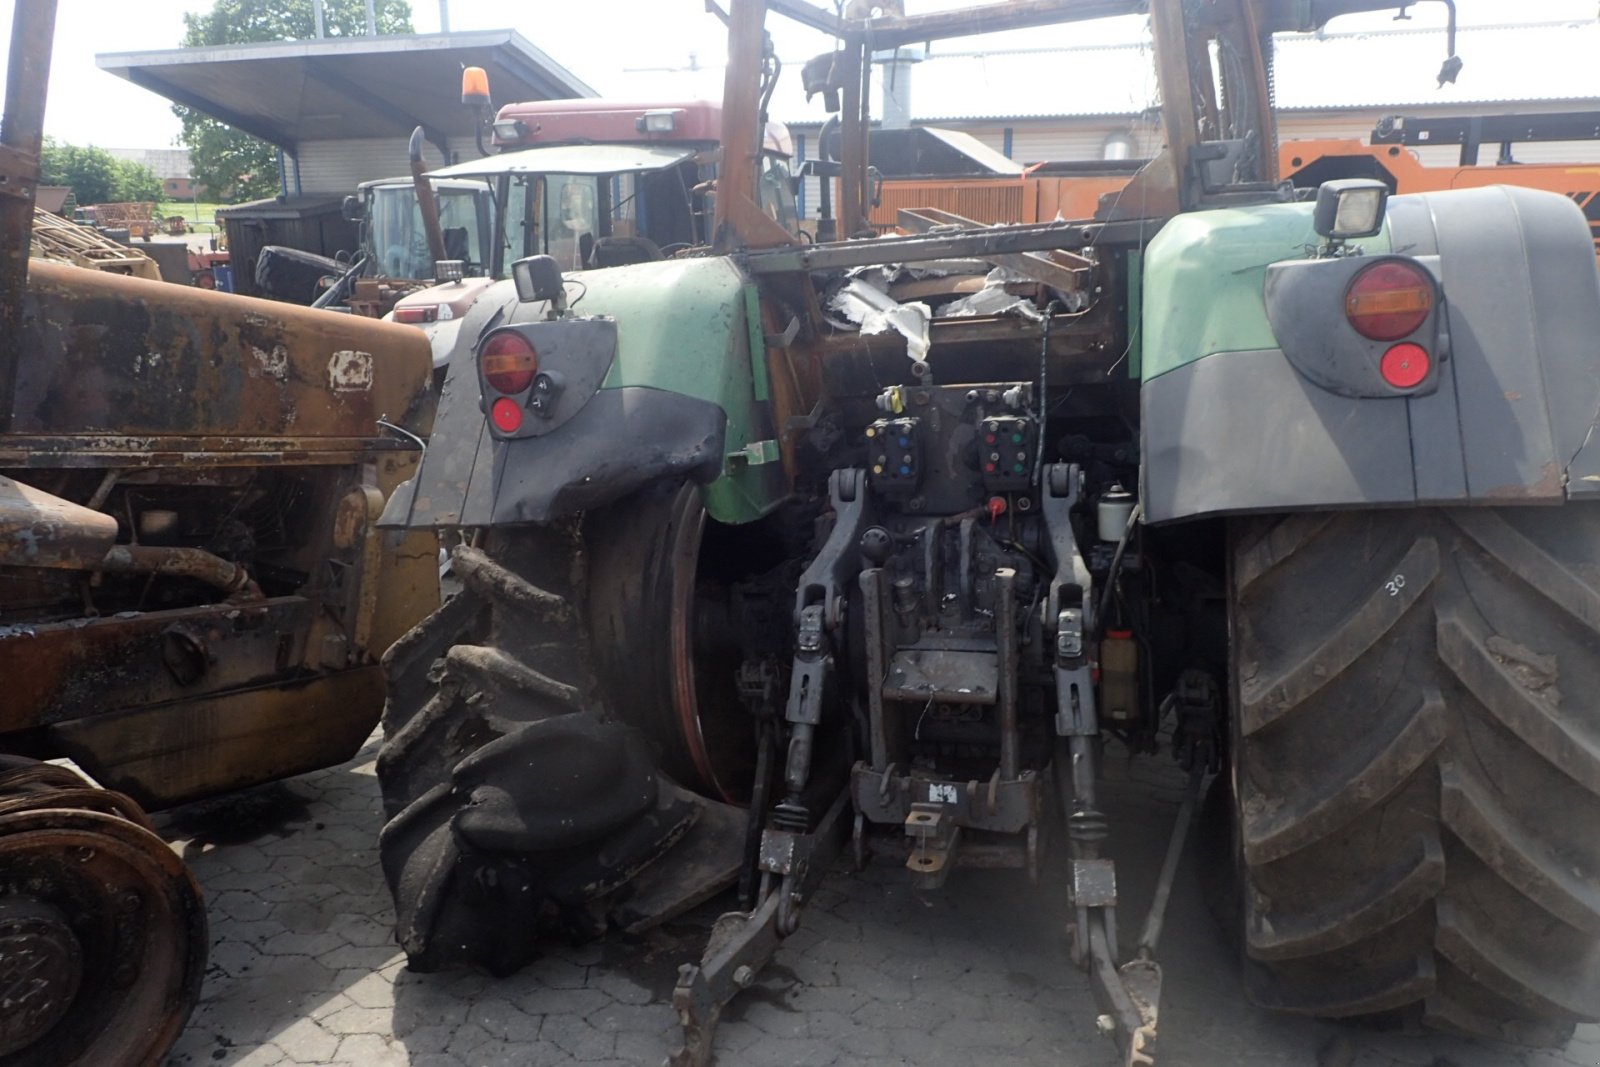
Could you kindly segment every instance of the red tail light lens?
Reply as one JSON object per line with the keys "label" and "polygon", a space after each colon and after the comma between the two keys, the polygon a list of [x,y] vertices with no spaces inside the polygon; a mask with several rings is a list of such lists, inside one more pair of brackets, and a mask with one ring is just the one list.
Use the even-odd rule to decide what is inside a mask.
{"label": "red tail light lens", "polygon": [[491,418],[495,427],[504,433],[514,433],[521,428],[523,420],[523,413],[517,402],[508,397],[499,397],[491,407]]}
{"label": "red tail light lens", "polygon": [[538,358],[535,349],[522,335],[514,331],[501,331],[491,336],[479,352],[479,363],[484,379],[491,388],[503,394],[519,394],[530,387],[538,371]]}
{"label": "red tail light lens", "polygon": [[1420,267],[1401,261],[1389,260],[1375,264],[1360,272],[1351,283],[1346,293],[1346,313],[1351,326],[1365,338],[1380,341],[1393,341],[1406,337],[1422,325],[1433,307],[1434,289],[1432,280]]}
{"label": "red tail light lens", "polygon": [[1393,345],[1380,360],[1380,372],[1387,383],[1398,389],[1410,389],[1420,384],[1428,375],[1431,365],[1429,353],[1421,346],[1411,343]]}
{"label": "red tail light lens", "polygon": [[437,305],[426,305],[424,306],[398,307],[394,308],[394,321],[399,323],[414,324],[430,323],[437,320]]}

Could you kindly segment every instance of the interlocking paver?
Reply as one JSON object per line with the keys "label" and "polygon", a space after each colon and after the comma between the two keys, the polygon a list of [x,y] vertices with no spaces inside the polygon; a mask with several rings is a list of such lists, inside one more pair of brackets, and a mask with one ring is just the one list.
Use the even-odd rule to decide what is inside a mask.
{"label": "interlocking paver", "polygon": [[389,1031],[393,1012],[388,1008],[368,1008],[353,1004],[322,1018],[319,1023],[329,1032],[341,1035],[368,1034],[380,1034]]}
{"label": "interlocking paver", "polygon": [[405,1067],[409,1058],[404,1048],[375,1033],[365,1033],[344,1037],[339,1043],[335,1056],[338,1060],[366,1065],[370,1067]]}
{"label": "interlocking paver", "polygon": [[335,1056],[340,1044],[339,1036],[329,1033],[311,1019],[300,1019],[292,1022],[284,1029],[274,1034],[272,1044],[284,1052],[288,1058],[299,1064],[323,1064]]}
{"label": "interlocking paver", "polygon": [[508,1001],[498,997],[486,997],[473,1004],[468,1011],[468,1019],[479,1026],[499,1040],[527,1045],[539,1042],[543,1017],[526,1013]]}
{"label": "interlocking paver", "polygon": [[595,1028],[583,1018],[573,1015],[553,1015],[545,1018],[540,1036],[546,1041],[579,1062],[607,1059],[613,1056],[615,1048],[615,1036]]}
{"label": "interlocking paver", "polygon": [[[168,817],[165,829],[187,857],[206,891],[213,942],[203,998],[167,1067],[560,1067],[567,1064],[655,1066],[677,1039],[670,995],[678,964],[696,958],[716,906],[640,940],[553,946],[545,957],[505,980],[472,973],[418,974],[405,971],[375,850],[382,815],[370,744],[353,763]],[[1058,882],[1032,886],[1014,873],[957,871],[939,894],[912,891],[896,864],[880,859],[859,875],[840,870],[815,897],[803,922],[756,984],[725,1016],[717,1041],[720,1067],[814,1064],[824,1067],[1108,1067],[1112,1047],[1094,1031],[1095,1007],[1083,976],[1066,960]],[[1167,971],[1161,1031],[1161,1067],[1600,1067],[1600,1027],[1585,1027],[1565,1050],[1515,1050],[1443,1038],[1382,1034],[1254,1011],[1244,1001],[1233,956],[1203,905],[1193,869],[1184,869],[1161,950]],[[1123,895],[1136,907],[1144,901],[1175,800],[1160,775],[1150,775],[1130,816],[1135,831],[1147,821],[1147,846],[1131,862]],[[1321,1054],[1330,1046],[1349,1053],[1333,1061]]]}

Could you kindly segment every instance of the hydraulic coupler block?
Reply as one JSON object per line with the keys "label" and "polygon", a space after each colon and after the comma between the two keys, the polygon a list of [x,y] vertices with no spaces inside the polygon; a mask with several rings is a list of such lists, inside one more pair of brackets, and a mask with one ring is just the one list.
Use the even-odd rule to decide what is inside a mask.
{"label": "hydraulic coupler block", "polygon": [[1025,416],[990,416],[980,420],[978,441],[980,466],[985,489],[990,492],[1013,492],[1030,490],[1037,449],[1037,429],[1035,420]]}
{"label": "hydraulic coupler block", "polygon": [[922,457],[923,447],[920,418],[901,417],[890,419],[878,419],[865,429],[870,474],[874,488],[884,493],[908,495],[915,492],[921,479],[923,466]]}

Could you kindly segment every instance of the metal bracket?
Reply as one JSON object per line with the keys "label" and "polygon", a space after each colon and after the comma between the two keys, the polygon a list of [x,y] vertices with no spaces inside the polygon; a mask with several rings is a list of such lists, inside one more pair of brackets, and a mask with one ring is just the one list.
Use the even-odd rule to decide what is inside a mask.
{"label": "metal bracket", "polygon": [[800,329],[800,321],[798,317],[791,317],[783,332],[779,334],[764,334],[764,342],[768,347],[781,349],[790,347],[798,334]]}
{"label": "metal bracket", "polygon": [[1108,859],[1073,859],[1071,865],[1070,901],[1076,907],[1102,908],[1115,906],[1117,902],[1116,876],[1114,862]]}
{"label": "metal bracket", "polygon": [[960,827],[941,803],[915,802],[904,822],[904,831],[914,844],[905,866],[912,874],[914,888],[928,890],[942,887],[952,867],[960,836]]}
{"label": "metal bracket", "polygon": [[1088,951],[1091,986],[1103,1014],[1097,1019],[1100,1030],[1116,1042],[1122,1067],[1154,1067],[1162,974],[1158,965],[1148,959],[1136,959],[1118,968],[1115,964],[1107,927],[1103,920],[1107,913],[1099,912],[1090,927]]}
{"label": "metal bracket", "polygon": [[795,623],[800,625],[805,607],[820,602],[824,607],[824,623],[831,631],[842,624],[846,584],[854,580],[860,569],[859,543],[861,535],[870,524],[865,472],[859,469],[838,469],[829,478],[830,496],[835,516],[834,526],[820,551],[803,572],[798,587],[795,609]]}
{"label": "metal bracket", "polygon": [[1062,609],[1070,607],[1082,608],[1082,632],[1092,632],[1092,578],[1087,565],[1078,551],[1076,537],[1071,521],[1071,514],[1078,506],[1082,480],[1077,464],[1054,464],[1047,468],[1040,505],[1057,571],[1050,586],[1044,619],[1047,629],[1056,623]]}
{"label": "metal bracket", "polygon": [[1054,634],[1057,695],[1056,733],[1060,736],[1097,736],[1099,731],[1092,673],[1092,650],[1087,647],[1085,635],[1093,631],[1093,578],[1078,549],[1070,515],[1078,505],[1082,479],[1077,465],[1055,464],[1047,469],[1040,506],[1056,565],[1043,620],[1046,631]]}
{"label": "metal bracket", "polygon": [[1056,730],[1058,736],[1073,736],[1096,737],[1099,731],[1091,667],[1086,664],[1075,668],[1056,668],[1057,703]]}
{"label": "metal bracket", "polygon": [[[782,940],[797,928],[801,909],[837,857],[845,841],[847,826],[848,790],[841,790],[812,834],[791,835],[786,854],[793,861],[802,850],[806,855],[799,863],[800,870],[775,880],[753,911],[728,913],[718,918],[700,962],[682,965],[671,1001],[683,1031],[683,1043],[668,1055],[667,1067],[706,1067],[710,1062],[716,1027],[722,1011],[739,992],[753,984],[757,973],[771,960]],[[783,862],[777,836],[770,830],[775,863]],[[763,839],[763,859],[767,857],[767,837]]]}

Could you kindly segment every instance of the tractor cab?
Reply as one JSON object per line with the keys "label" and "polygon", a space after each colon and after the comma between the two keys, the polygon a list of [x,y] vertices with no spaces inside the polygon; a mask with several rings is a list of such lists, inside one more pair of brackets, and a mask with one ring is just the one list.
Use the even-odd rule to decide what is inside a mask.
{"label": "tractor cab", "polygon": [[[564,272],[600,269],[663,260],[686,249],[711,243],[720,145],[722,107],[704,100],[656,106],[588,99],[505,105],[491,123],[496,153],[427,173],[426,178],[439,193],[464,185],[492,190],[492,217],[498,224],[486,271],[466,270],[464,278],[408,294],[395,305],[393,319],[423,327],[433,343],[436,371],[442,376],[467,310],[490,289],[486,278],[508,279],[513,263],[534,255],[550,255]],[[767,123],[753,194],[762,211],[788,233],[797,233],[799,220],[790,166],[792,137],[782,124]],[[409,248],[414,259],[428,254],[420,215]],[[450,233],[445,195],[440,195],[440,221],[448,249]],[[417,199],[407,183],[403,193],[414,212]]]}
{"label": "tractor cab", "polygon": [[[421,208],[412,178],[398,177],[361,183],[355,197],[347,198],[346,215],[361,225],[361,252],[369,258],[370,272],[392,279],[432,279],[435,269],[429,249]],[[497,226],[492,186],[481,179],[439,180],[433,186],[447,258],[462,261],[466,276],[482,276],[491,273]]]}
{"label": "tractor cab", "polygon": [[[722,108],[704,100],[652,106],[594,99],[513,104],[502,107],[492,125],[498,154],[431,172],[433,181],[476,179],[493,185],[503,224],[498,272],[502,276],[511,262],[530,255],[551,254],[564,270],[594,269],[660,259],[686,248],[709,243]],[[791,233],[799,226],[789,162],[793,146],[786,127],[770,122],[765,132],[758,200],[769,215]]]}

